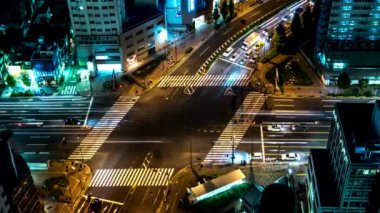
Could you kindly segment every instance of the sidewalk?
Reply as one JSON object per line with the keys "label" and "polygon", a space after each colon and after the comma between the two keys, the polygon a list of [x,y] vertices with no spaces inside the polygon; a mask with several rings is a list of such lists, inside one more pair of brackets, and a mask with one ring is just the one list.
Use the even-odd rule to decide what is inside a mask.
{"label": "sidewalk", "polygon": [[[170,192],[167,196],[163,198],[159,208],[157,209],[156,213],[165,212],[187,212],[187,209],[178,206],[181,201],[180,200],[185,196],[187,192],[186,188],[196,186],[199,178],[201,177],[214,178],[232,171],[236,169],[241,169],[248,181],[250,178],[250,169],[249,165],[245,166],[235,165],[221,166],[201,167],[198,165],[194,165],[192,170],[189,166],[182,169],[173,176],[171,180],[168,188]],[[288,170],[290,167],[297,177],[304,177],[307,167],[303,165],[294,166],[294,165],[279,163],[268,163],[264,164],[259,162],[253,162],[253,173],[257,184],[264,187],[272,183],[278,179],[288,174]]]}
{"label": "sidewalk", "polygon": [[[53,161],[49,162],[49,166],[48,170],[38,171],[33,171],[32,176],[38,191],[44,203],[45,211],[49,213],[60,212],[71,212],[74,210],[77,203],[86,190],[91,180],[92,175],[91,170],[88,165],[82,163],[77,161],[69,161],[64,160],[60,161]],[[65,193],[58,198],[54,199],[48,196],[46,191],[43,187],[43,182],[47,179],[61,176],[67,178],[69,184],[66,190],[61,190]]]}

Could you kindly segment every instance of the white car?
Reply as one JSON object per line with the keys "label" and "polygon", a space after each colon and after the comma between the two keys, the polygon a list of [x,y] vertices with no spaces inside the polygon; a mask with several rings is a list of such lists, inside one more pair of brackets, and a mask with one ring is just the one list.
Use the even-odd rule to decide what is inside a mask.
{"label": "white car", "polygon": [[262,160],[263,158],[262,153],[260,152],[253,152],[255,153],[251,154],[251,160]]}
{"label": "white car", "polygon": [[236,60],[239,55],[238,53],[234,53],[230,58],[231,61],[233,62],[237,61]]}
{"label": "white car", "polygon": [[234,49],[232,47],[228,47],[227,49],[223,54],[224,57],[228,57],[233,51]]}
{"label": "white car", "polygon": [[287,154],[282,154],[281,156],[281,160],[286,161],[295,161],[300,160],[300,158],[299,154],[295,153],[285,153]]}
{"label": "white car", "polygon": [[283,126],[281,125],[269,125],[267,128],[268,131],[275,132],[280,132],[284,130]]}

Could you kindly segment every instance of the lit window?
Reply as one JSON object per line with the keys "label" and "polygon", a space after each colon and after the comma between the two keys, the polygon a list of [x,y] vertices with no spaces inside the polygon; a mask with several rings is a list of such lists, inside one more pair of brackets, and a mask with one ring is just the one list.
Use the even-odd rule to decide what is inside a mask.
{"label": "lit window", "polygon": [[346,6],[342,6],[342,10],[352,10],[352,6],[344,5]]}
{"label": "lit window", "polygon": [[350,18],[350,13],[342,13],[342,17],[345,18]]}
{"label": "lit window", "polygon": [[79,6],[79,9],[82,10],[84,9],[83,6]]}
{"label": "lit window", "polygon": [[[343,63],[333,63],[333,69],[343,69],[345,64]],[[339,130],[339,124],[337,124],[338,128]]]}

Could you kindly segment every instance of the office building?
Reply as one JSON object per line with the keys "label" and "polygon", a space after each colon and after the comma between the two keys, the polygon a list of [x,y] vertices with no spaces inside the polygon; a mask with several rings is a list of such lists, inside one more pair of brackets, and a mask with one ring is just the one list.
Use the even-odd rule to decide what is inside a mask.
{"label": "office building", "polygon": [[380,54],[380,1],[372,0],[363,1],[353,0],[322,0],[321,11],[319,19],[315,55],[323,67],[323,79],[326,85],[336,85],[337,78],[341,72],[347,72],[353,81],[352,83],[356,83],[360,78],[368,78],[370,84],[380,84],[380,65],[378,61]]}
{"label": "office building", "polygon": [[368,205],[368,199],[375,179],[375,175],[379,173],[380,165],[380,101],[373,103],[340,103],[336,104],[335,108],[326,150],[311,150],[307,175],[309,212],[314,213],[323,213],[364,212]]}
{"label": "office building", "polygon": [[174,33],[182,33],[188,31],[189,26],[192,26],[194,21],[195,28],[198,28],[207,22],[207,19],[212,15],[213,1],[211,0],[167,0],[165,7],[165,18],[167,27],[169,34]]}
{"label": "office building", "polygon": [[77,54],[80,66],[86,66],[91,63],[89,70],[94,72],[99,71],[121,71],[121,50],[119,42],[119,36],[123,30],[123,24],[126,20],[126,16],[124,0],[94,0],[90,1],[86,0],[67,0],[69,9],[72,29],[75,36],[77,47]]}
{"label": "office building", "polygon": [[4,191],[0,195],[0,203],[4,202],[5,206],[0,207],[0,210],[4,208],[4,212],[23,213],[27,213],[31,212],[36,213],[40,213],[44,212],[44,208],[42,203],[37,193],[37,190],[33,182],[32,176],[30,171],[24,159],[18,154],[13,151],[9,144],[8,139],[12,136],[12,132],[9,130],[1,133],[0,134],[0,191]]}

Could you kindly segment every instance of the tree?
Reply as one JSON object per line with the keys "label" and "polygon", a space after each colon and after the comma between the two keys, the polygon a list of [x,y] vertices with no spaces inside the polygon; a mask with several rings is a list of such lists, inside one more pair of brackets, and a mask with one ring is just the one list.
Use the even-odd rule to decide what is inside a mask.
{"label": "tree", "polygon": [[30,85],[31,87],[31,82],[28,74],[27,73],[23,73],[22,76],[22,81],[24,84],[24,85],[29,87]]}
{"label": "tree", "polygon": [[342,89],[346,89],[346,88],[350,87],[351,83],[351,80],[347,72],[344,72],[340,74],[338,78],[337,84],[338,88]]}
{"label": "tree", "polygon": [[305,33],[310,33],[310,32],[312,28],[312,15],[310,6],[307,6],[304,13],[303,12],[302,19],[304,30]]}
{"label": "tree", "polygon": [[218,7],[215,7],[214,11],[213,12],[214,24],[217,25],[218,23],[217,24],[219,17],[220,19],[220,15]]}
{"label": "tree", "polygon": [[273,38],[276,50],[279,52],[283,51],[286,43],[286,35],[285,30],[282,24],[280,23],[276,28]]}
{"label": "tree", "polygon": [[360,88],[361,90],[362,88],[362,90],[367,88],[369,85],[369,80],[367,79],[361,78],[363,79],[360,79],[358,83]]}
{"label": "tree", "polygon": [[230,19],[232,19],[235,13],[234,1],[232,0],[230,0],[229,3],[228,8],[230,16]]}
{"label": "tree", "polygon": [[13,76],[8,74],[7,79],[6,77],[6,82],[8,86],[13,88],[14,87],[16,86],[16,81]]}
{"label": "tree", "polygon": [[229,13],[228,6],[226,1],[224,1],[222,5],[221,11],[221,15],[222,15],[224,21],[226,21],[228,14]]}
{"label": "tree", "polygon": [[295,13],[291,24],[291,30],[293,34],[293,39],[294,37],[296,41],[298,39],[301,38],[302,32],[302,25],[299,13]]}

